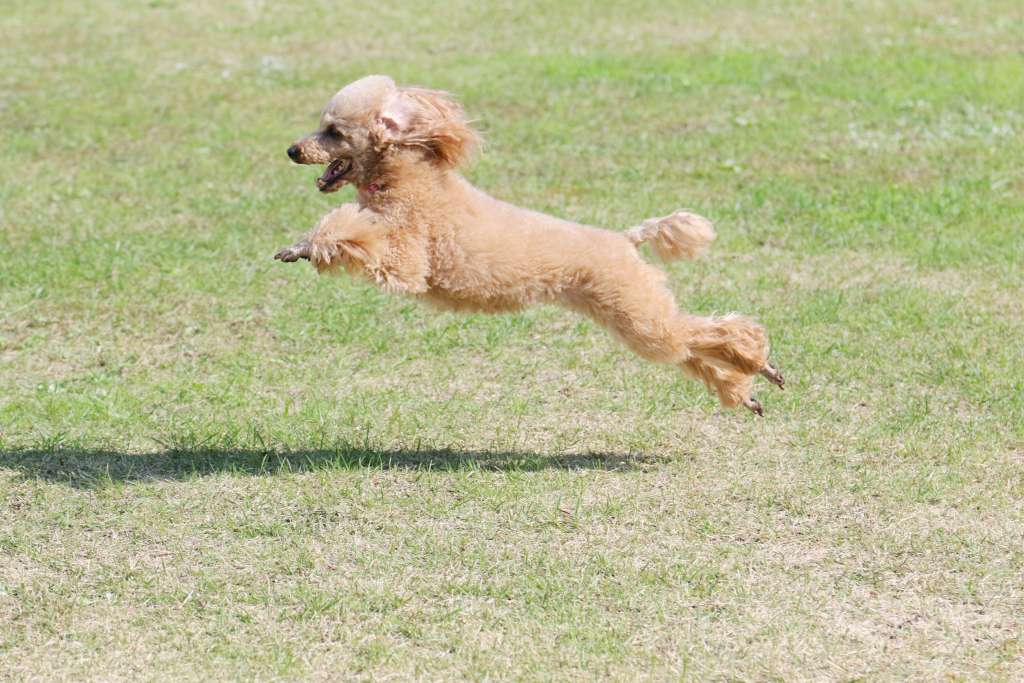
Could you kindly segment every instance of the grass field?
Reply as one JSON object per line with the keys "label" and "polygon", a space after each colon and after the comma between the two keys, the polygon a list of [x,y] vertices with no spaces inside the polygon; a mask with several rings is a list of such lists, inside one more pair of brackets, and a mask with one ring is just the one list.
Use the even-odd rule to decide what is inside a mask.
{"label": "grass field", "polygon": [[[1019,0],[623,2],[501,3],[71,2],[0,2],[0,67],[0,679],[473,679],[1008,680],[1024,678],[1024,11]],[[615,229],[684,205],[715,219],[720,236],[708,258],[670,267],[672,286],[687,311],[755,313],[767,326],[789,386],[784,394],[760,384],[767,419],[721,410],[699,385],[634,357],[589,322],[549,307],[507,317],[439,315],[366,286],[269,259],[352,191],[321,197],[312,184],[320,169],[289,165],[284,148],[314,126],[321,106],[340,85],[370,72],[456,92],[485,133],[489,148],[467,175],[499,198]]]}

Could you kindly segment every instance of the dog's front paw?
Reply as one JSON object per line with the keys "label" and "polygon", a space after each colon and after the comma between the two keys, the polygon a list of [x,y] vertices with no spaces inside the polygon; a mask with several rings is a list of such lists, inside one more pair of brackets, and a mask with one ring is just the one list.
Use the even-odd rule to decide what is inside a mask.
{"label": "dog's front paw", "polygon": [[301,259],[309,260],[310,256],[310,243],[306,240],[302,240],[294,245],[280,250],[274,255],[274,259],[284,262],[295,262]]}

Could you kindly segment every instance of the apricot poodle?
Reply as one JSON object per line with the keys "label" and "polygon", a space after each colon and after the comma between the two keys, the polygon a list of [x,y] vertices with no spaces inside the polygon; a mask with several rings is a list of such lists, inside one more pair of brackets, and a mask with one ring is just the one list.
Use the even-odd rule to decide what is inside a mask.
{"label": "apricot poodle", "polygon": [[321,192],[334,192],[350,182],[356,185],[358,204],[345,204],[325,215],[307,238],[277,253],[274,258],[288,262],[307,259],[321,272],[342,268],[372,281],[386,291],[406,294],[453,311],[512,312],[537,303],[558,303],[586,315],[608,328],[644,359],[671,364],[704,382],[728,408],[742,404],[761,416],[763,408],[751,394],[753,379],[758,373],[782,388],[782,374],[768,362],[768,344],[764,328],[744,316],[702,317],[681,313],[665,283],[665,274],[639,257],[638,246],[648,241],[663,261],[698,256],[716,236],[709,220],[684,210],[650,220],[621,233],[577,224],[502,202],[474,187],[456,171],[476,150],[480,138],[467,122],[462,109],[446,92],[398,86],[387,76],[369,76],[344,87],[325,106],[318,129],[287,149],[294,163],[327,165],[316,184]]}

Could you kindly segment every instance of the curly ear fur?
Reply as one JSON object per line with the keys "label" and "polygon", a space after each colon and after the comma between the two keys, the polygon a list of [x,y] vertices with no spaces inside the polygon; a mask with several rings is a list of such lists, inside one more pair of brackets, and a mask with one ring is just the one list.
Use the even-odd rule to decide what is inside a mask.
{"label": "curly ear fur", "polygon": [[411,87],[399,88],[384,106],[378,116],[375,134],[382,142],[422,148],[440,165],[447,168],[455,168],[467,162],[481,145],[481,138],[469,125],[461,106],[447,92]]}

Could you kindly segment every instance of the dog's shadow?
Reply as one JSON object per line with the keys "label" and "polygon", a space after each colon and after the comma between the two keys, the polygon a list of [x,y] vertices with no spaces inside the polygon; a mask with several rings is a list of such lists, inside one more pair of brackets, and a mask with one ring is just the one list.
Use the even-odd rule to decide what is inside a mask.
{"label": "dog's shadow", "polygon": [[650,454],[631,454],[596,452],[568,455],[551,455],[525,451],[433,449],[422,450],[358,448],[347,447],[290,450],[213,448],[166,449],[157,452],[136,454],[104,449],[0,449],[0,469],[13,470],[25,478],[60,483],[77,488],[101,488],[112,484],[163,481],[183,481],[220,473],[227,473],[251,476],[269,476],[287,473],[327,470],[386,470],[451,471],[470,470],[520,472],[540,471],[548,469],[625,471],[652,465],[660,458]]}

